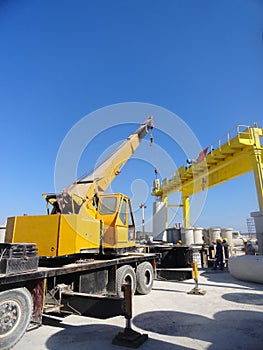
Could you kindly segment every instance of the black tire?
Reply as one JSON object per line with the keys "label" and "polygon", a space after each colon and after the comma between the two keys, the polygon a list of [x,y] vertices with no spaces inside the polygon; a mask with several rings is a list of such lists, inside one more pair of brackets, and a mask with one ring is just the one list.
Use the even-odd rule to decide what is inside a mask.
{"label": "black tire", "polygon": [[152,265],[148,262],[143,262],[137,266],[136,274],[137,284],[137,293],[145,295],[150,293],[152,289],[154,277],[154,273]]}
{"label": "black tire", "polygon": [[30,322],[32,314],[33,304],[32,298],[30,292],[25,288],[19,288],[0,292],[0,350],[6,350],[11,349],[24,335]]}
{"label": "black tire", "polygon": [[122,285],[126,283],[130,284],[132,289],[132,293],[134,294],[136,289],[136,276],[134,270],[131,266],[127,265],[124,265],[117,269],[117,295],[120,297],[124,297],[124,293],[122,290]]}

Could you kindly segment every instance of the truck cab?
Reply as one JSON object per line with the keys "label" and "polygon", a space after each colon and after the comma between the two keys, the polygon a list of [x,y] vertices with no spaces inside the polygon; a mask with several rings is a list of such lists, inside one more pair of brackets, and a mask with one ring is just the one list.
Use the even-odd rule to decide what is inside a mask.
{"label": "truck cab", "polygon": [[116,250],[121,249],[125,247],[129,248],[134,247],[135,241],[135,226],[133,214],[130,199],[126,196],[122,194],[112,194],[108,195],[102,195],[99,197],[99,201],[97,213],[96,218],[103,222],[103,230],[102,249],[110,251],[111,249]]}

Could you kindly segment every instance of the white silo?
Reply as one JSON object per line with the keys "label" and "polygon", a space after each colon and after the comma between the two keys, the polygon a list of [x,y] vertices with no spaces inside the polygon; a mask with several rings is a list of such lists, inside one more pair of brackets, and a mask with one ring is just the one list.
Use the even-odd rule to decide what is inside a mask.
{"label": "white silo", "polygon": [[153,218],[152,222],[153,230],[153,236],[155,240],[160,240],[165,241],[167,240],[166,231],[166,221],[167,215],[166,202],[157,201],[153,203]]}

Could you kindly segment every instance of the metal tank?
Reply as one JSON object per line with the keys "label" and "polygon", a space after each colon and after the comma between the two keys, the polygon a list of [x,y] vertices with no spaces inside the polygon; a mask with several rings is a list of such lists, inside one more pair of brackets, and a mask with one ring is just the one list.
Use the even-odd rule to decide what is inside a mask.
{"label": "metal tank", "polygon": [[166,202],[157,201],[153,203],[153,220],[152,218],[153,234],[154,240],[158,240],[167,241],[166,228],[166,214],[167,216],[166,209]]}

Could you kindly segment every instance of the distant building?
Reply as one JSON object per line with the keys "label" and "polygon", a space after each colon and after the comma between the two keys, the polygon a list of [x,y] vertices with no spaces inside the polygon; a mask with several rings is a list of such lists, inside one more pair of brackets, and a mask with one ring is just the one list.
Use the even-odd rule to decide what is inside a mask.
{"label": "distant building", "polygon": [[0,243],[3,243],[5,239],[5,235],[6,227],[4,226],[0,226]]}

